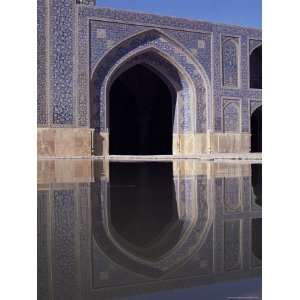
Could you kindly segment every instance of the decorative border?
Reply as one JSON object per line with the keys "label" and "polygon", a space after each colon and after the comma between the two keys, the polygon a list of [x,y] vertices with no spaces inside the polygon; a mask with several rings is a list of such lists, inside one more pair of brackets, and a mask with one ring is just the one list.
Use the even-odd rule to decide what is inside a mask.
{"label": "decorative border", "polygon": [[[237,89],[237,90],[241,88],[241,48],[240,44],[241,44],[239,36],[227,36],[221,35],[221,42],[220,40],[221,45],[221,49],[220,53],[221,57],[220,57],[222,73],[222,88],[225,89]],[[225,86],[224,84],[224,80],[223,75],[224,77],[223,62],[223,46],[226,41],[228,41],[229,40],[233,40],[236,45],[237,61],[237,75],[238,83],[236,87],[232,86],[233,87]]]}

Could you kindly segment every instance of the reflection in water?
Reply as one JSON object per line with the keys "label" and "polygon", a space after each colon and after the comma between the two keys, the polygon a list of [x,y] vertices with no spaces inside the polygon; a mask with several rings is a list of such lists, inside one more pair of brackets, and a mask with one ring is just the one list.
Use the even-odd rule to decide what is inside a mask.
{"label": "reflection in water", "polygon": [[257,259],[261,260],[262,258],[262,219],[260,218],[256,218],[258,219],[252,219],[252,249],[253,253]]}
{"label": "reflection in water", "polygon": [[[119,235],[126,247],[138,254],[150,258],[156,258],[162,255],[166,251],[173,247],[177,240],[182,228],[178,215],[175,190],[173,179],[173,169],[171,163],[164,163],[160,164],[154,163],[110,163],[110,183],[109,187],[111,224]],[[128,243],[132,245],[125,245]]]}
{"label": "reflection in water", "polygon": [[260,206],[262,206],[262,165],[260,164],[254,164],[251,166],[252,176],[252,187],[254,192],[255,198],[255,203]]}
{"label": "reflection in water", "polygon": [[[39,165],[38,206],[39,213],[38,224],[38,275],[39,299],[76,299],[80,300],[101,299],[115,299],[133,296],[140,297],[144,294],[156,292],[156,299],[162,299],[162,293],[179,288],[198,287],[195,299],[201,298],[201,286],[208,283],[213,284],[223,297],[241,297],[247,292],[240,279],[255,283],[251,288],[255,296],[260,295],[261,252],[261,165],[208,163],[191,161],[122,163],[102,161],[82,161],[70,162],[61,160],[53,163],[49,161],[44,165]],[[204,295],[208,299],[213,299],[212,293]],[[65,171],[62,176],[60,163]],[[236,289],[228,288],[235,285]]]}

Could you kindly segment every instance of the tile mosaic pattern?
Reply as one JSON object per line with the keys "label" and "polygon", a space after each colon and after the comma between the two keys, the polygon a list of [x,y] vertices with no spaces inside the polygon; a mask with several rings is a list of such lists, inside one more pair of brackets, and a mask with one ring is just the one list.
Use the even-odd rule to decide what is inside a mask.
{"label": "tile mosaic pattern", "polygon": [[[59,295],[54,294],[54,298],[67,299],[72,299],[76,298],[77,288],[76,282],[77,276],[75,241],[76,237],[75,228],[76,217],[75,208],[75,194],[73,189],[53,190],[53,210],[52,223],[56,225],[52,228],[54,239],[53,241],[55,249],[52,254],[53,266],[53,284],[56,289],[61,291]],[[61,257],[65,257],[62,261]]]}
{"label": "tile mosaic pattern", "polygon": [[[115,70],[145,51],[149,51],[150,54],[146,57],[146,61],[151,61],[151,65],[164,69],[161,73],[174,77],[179,77],[181,89],[177,98],[182,100],[179,106],[179,132],[187,133],[195,130],[193,127],[193,119],[192,112],[194,111],[193,107],[196,105],[197,116],[196,127],[196,132],[206,132],[206,99],[208,90],[200,70],[187,53],[166,36],[158,31],[154,30],[150,30],[136,35],[127,40],[125,40],[106,54],[98,64],[99,66],[94,72],[92,82],[93,112],[95,115],[90,114],[95,122],[92,126],[98,128],[102,131],[107,131],[108,127],[105,116],[107,112],[106,108],[107,88],[108,83]],[[188,83],[188,79],[193,82],[193,87]],[[196,97],[196,103],[191,102],[194,97]],[[176,65],[180,66],[180,69],[173,67]],[[194,88],[196,95],[192,96]]]}
{"label": "tile mosaic pattern", "polygon": [[[242,113],[241,118],[242,132],[250,132],[249,123],[250,118],[249,109],[249,103],[250,99],[256,99],[261,102],[262,96],[261,90],[257,90],[249,89],[249,48],[248,46],[250,38],[261,40],[261,31],[253,29],[221,25],[216,25],[213,35],[213,45],[212,49],[213,53],[213,68],[214,72],[213,87],[214,111],[214,130],[217,132],[222,132],[223,122],[223,107],[222,98],[231,97],[240,98],[242,107],[241,109]],[[226,37],[224,36],[238,37],[240,44],[240,58],[239,62],[240,76],[240,84],[239,88],[228,88],[222,87],[222,74],[221,47],[222,37]]]}
{"label": "tile mosaic pattern", "polygon": [[239,220],[228,220],[224,222],[224,270],[227,271],[239,270],[241,267],[241,232],[240,234],[241,226],[241,221]]}
{"label": "tile mosaic pattern", "polygon": [[74,33],[74,2],[69,0],[52,0],[50,8],[50,75],[52,103],[52,112],[53,124],[60,125],[72,125],[74,120],[73,109],[74,109],[73,96],[73,79],[74,65],[73,61],[74,41],[73,37]]}
{"label": "tile mosaic pattern", "polygon": [[76,0],[76,1],[78,4],[91,5],[96,5],[96,0]]}
{"label": "tile mosaic pattern", "polygon": [[[91,74],[100,60],[110,51],[118,51],[114,48],[133,34],[147,30],[157,29],[177,43],[175,48],[164,49],[175,60],[179,60],[181,65],[192,74],[194,65],[201,65],[202,74],[211,86],[207,92],[211,94],[208,105],[197,106],[197,110],[193,114],[193,118],[197,119],[196,132],[204,132],[208,129],[221,133],[223,129],[223,113],[222,98],[241,98],[241,132],[249,132],[250,100],[261,101],[261,90],[249,89],[249,53],[261,43],[261,31],[254,29],[235,26],[220,25],[207,22],[198,21],[133,12],[115,10],[95,7],[93,0],[83,0],[80,6],[72,0],[38,0],[38,34],[39,38],[38,53],[39,64],[38,69],[38,125],[50,127],[90,127],[90,84]],[[222,45],[225,36],[239,41],[239,62],[237,67],[229,57],[234,57],[234,49],[229,47],[225,54],[228,59],[226,66],[226,82],[233,82],[235,87],[229,86],[223,87],[222,68]],[[239,87],[236,89],[236,69],[239,69]],[[184,52],[186,56],[176,53],[179,47]],[[52,103],[47,103],[47,88]],[[50,39],[48,48],[46,41],[47,34]],[[191,112],[185,111],[188,119]],[[46,75],[49,70],[49,81]],[[49,62],[45,59],[49,54]],[[94,30],[97,26],[100,30]]]}
{"label": "tile mosaic pattern", "polygon": [[47,54],[47,42],[48,38],[47,27],[47,20],[48,6],[46,0],[38,0],[37,5],[37,38],[38,42],[37,55],[37,82],[38,86],[37,93],[37,124],[40,126],[46,126],[48,120],[47,115]]}
{"label": "tile mosaic pattern", "polygon": [[225,212],[240,212],[241,210],[241,200],[239,188],[240,186],[239,182],[239,178],[225,178],[224,181],[224,202]]}
{"label": "tile mosaic pattern", "polygon": [[224,132],[236,132],[236,133],[240,132],[240,105],[239,101],[236,101],[228,99],[224,99],[223,108],[223,126]]}
{"label": "tile mosaic pattern", "polygon": [[239,50],[238,39],[228,38],[228,37],[223,41],[222,46],[222,64],[223,82],[223,86],[226,87],[238,87],[238,71],[239,73],[238,67],[239,69],[238,62],[238,54]]}

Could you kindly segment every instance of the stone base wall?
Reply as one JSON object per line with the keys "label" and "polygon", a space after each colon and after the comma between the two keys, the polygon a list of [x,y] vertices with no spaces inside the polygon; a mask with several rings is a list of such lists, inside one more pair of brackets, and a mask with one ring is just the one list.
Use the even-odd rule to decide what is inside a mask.
{"label": "stone base wall", "polygon": [[92,155],[92,136],[93,130],[86,128],[38,128],[37,140],[38,156],[43,157],[88,157]]}
{"label": "stone base wall", "polygon": [[243,163],[244,164],[238,163],[225,163],[207,162],[199,160],[190,159],[188,160],[175,160],[173,163],[173,173],[174,177],[179,177],[200,176],[198,175],[206,176],[209,178],[225,178],[230,177],[228,178],[239,177],[247,177],[251,176],[251,164],[247,162]]}
{"label": "stone base wall", "polygon": [[90,182],[94,182],[93,161],[89,159],[63,159],[53,160],[47,159],[38,161],[37,168],[37,178],[38,184],[63,183],[71,183]]}
{"label": "stone base wall", "polygon": [[211,133],[210,136],[210,145],[211,153],[246,153],[250,152],[251,144],[251,134],[245,133]]}
{"label": "stone base wall", "polygon": [[[38,157],[89,157],[93,155],[98,156],[105,156],[109,155],[109,134],[97,131],[93,129],[85,128],[38,128]],[[245,153],[250,152],[250,147],[251,135],[243,133],[210,133],[206,134],[173,134],[173,155],[193,155],[213,153]]]}

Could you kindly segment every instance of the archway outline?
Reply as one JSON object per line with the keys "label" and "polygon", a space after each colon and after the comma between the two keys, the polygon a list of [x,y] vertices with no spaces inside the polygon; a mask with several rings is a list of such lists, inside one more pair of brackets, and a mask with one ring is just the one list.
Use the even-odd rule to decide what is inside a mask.
{"label": "archway outline", "polygon": [[[109,88],[115,76],[122,68],[127,69],[124,66],[136,57],[145,53],[154,53],[170,64],[185,81],[188,85],[187,90],[191,96],[185,94],[189,101],[183,101],[185,106],[178,111],[179,116],[183,116],[183,122],[189,122],[189,125],[183,124],[183,133],[191,133],[189,134],[200,133],[204,134],[212,129],[212,112],[211,89],[209,80],[207,75],[200,63],[185,49],[176,41],[160,30],[154,29],[151,29],[139,32],[121,41],[101,57],[92,72],[91,81],[91,89],[102,89],[93,93],[91,90],[91,103],[100,102],[99,115],[96,114],[96,123],[92,114],[92,109],[90,109],[91,128],[98,128],[104,133],[109,133],[107,113],[109,109],[107,103]],[[164,81],[173,81],[163,72],[155,68],[163,77]],[[100,81],[97,77],[100,71]],[[98,83],[102,87],[95,87]],[[111,66],[106,65],[107,60]]]}
{"label": "archway outline", "polygon": [[[252,90],[261,90],[261,88],[255,88],[251,87],[251,57],[254,51],[255,51],[259,48],[263,49],[262,48],[262,42],[260,42],[251,49],[249,49],[248,64],[249,65],[248,72],[248,77],[249,75],[248,82],[248,88]],[[262,57],[261,58],[262,60]]]}
{"label": "archway outline", "polygon": [[[143,64],[156,74],[168,87],[170,92],[172,95],[172,100],[174,107],[174,126],[177,128],[173,128],[173,132],[178,132],[178,109],[176,109],[176,104],[179,96],[178,94],[182,88],[182,83],[178,77],[178,80],[168,75],[163,69],[163,67],[156,65],[148,59],[144,59],[143,55],[152,54],[154,53],[161,56],[162,59],[164,59],[156,48],[151,47],[147,49],[142,50],[134,55],[126,58],[122,63],[115,68],[111,70],[105,89],[106,98],[105,121],[107,127],[109,123],[109,95],[110,89],[115,79],[131,68],[139,64]],[[178,93],[174,96],[174,90]],[[163,60],[160,60],[160,64],[162,64]],[[193,87],[193,93],[193,97],[195,92]],[[194,125],[194,129],[196,125],[192,123],[191,125]],[[196,105],[193,103],[193,107]]]}
{"label": "archway outline", "polygon": [[[251,135],[250,152],[254,152],[253,149],[257,147],[260,148],[260,152],[262,152],[262,103],[260,102],[256,102],[255,100],[255,105],[251,105],[250,113],[250,129]],[[257,134],[259,135],[255,137],[261,140],[257,141],[254,142],[254,137],[253,138],[254,132],[252,132],[253,124],[254,126],[253,121],[254,115],[260,114],[260,122],[259,126],[261,130],[257,133],[258,132],[254,133],[257,135]],[[259,146],[257,145],[257,143],[259,144],[261,145]],[[254,147],[254,143],[255,143],[255,147]],[[259,131],[259,128],[258,129]]]}
{"label": "archway outline", "polygon": [[[93,216],[93,237],[98,248],[115,263],[135,273],[152,278],[159,278],[165,276],[173,270],[179,267],[191,258],[192,254],[197,252],[205,242],[212,226],[215,214],[215,207],[212,198],[211,181],[207,178],[204,179],[207,189],[201,200],[197,196],[197,192],[193,193],[192,197],[181,199],[180,193],[187,195],[187,190],[191,189],[196,189],[197,181],[197,177],[190,178],[191,187],[185,179],[175,176],[173,179],[175,184],[177,181],[176,200],[178,202],[183,200],[187,212],[186,221],[187,223],[186,228],[176,244],[165,254],[155,261],[149,260],[136,255],[124,248],[118,240],[118,235],[115,235],[110,221],[109,202],[109,180],[105,180],[101,185],[102,193],[93,193],[91,194],[98,195],[99,199],[92,199],[92,215],[98,215],[97,221]],[[193,242],[197,239],[197,243]],[[105,191],[102,190],[105,186]]]}
{"label": "archway outline", "polygon": [[[222,64],[222,86],[225,88],[239,89],[241,84],[240,71],[240,63],[241,59],[240,48],[239,42],[235,39],[238,39],[238,37],[226,37],[222,42],[221,60]],[[234,44],[236,53],[236,57],[237,73],[237,85],[235,86],[228,86],[224,84],[224,55],[223,57],[224,44],[228,42],[232,42]]]}

